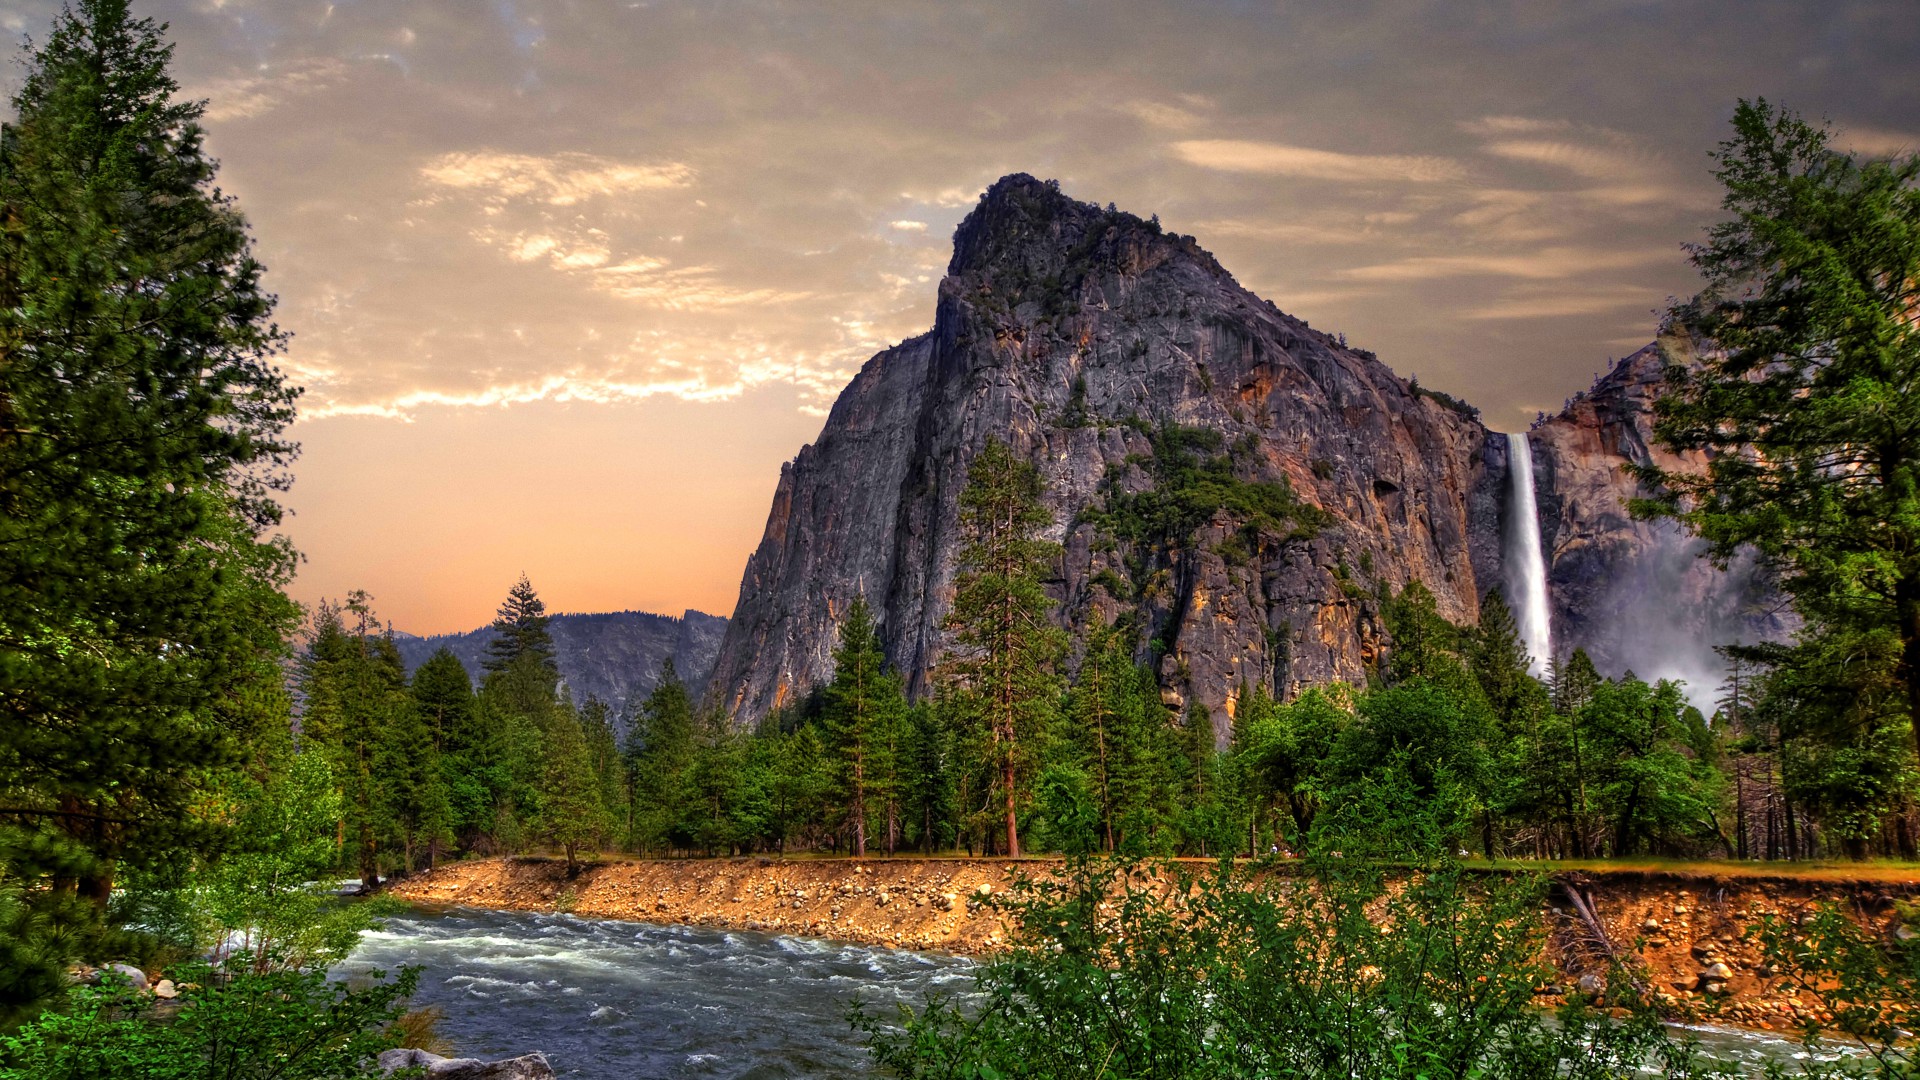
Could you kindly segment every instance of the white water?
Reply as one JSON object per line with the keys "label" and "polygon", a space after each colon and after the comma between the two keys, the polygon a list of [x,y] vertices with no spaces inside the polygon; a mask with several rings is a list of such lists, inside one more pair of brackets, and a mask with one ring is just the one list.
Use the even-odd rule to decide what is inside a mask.
{"label": "white water", "polygon": [[1543,675],[1552,656],[1547,582],[1529,442],[1525,433],[1509,433],[1511,497],[1505,545],[1509,596],[1522,641],[1531,656],[1531,668],[1535,675]]}

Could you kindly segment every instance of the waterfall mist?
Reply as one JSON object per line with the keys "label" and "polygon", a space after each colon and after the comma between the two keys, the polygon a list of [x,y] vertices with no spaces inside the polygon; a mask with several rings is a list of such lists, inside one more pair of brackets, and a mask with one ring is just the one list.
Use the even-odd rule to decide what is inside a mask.
{"label": "waterfall mist", "polygon": [[1503,543],[1507,591],[1522,641],[1531,656],[1531,666],[1535,675],[1544,675],[1552,655],[1548,586],[1536,501],[1532,457],[1526,433],[1508,433],[1507,437],[1510,453],[1510,500]]}

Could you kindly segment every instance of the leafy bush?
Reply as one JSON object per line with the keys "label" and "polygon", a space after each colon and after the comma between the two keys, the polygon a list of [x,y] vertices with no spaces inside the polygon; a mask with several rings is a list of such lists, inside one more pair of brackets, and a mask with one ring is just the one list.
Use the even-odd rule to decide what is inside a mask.
{"label": "leafy bush", "polygon": [[1327,860],[1303,877],[1236,878],[1226,868],[1199,878],[1173,867],[1083,862],[1056,879],[1020,881],[1004,903],[1022,928],[1010,951],[978,969],[979,1002],[935,1002],[894,1026],[860,1012],[875,1059],[898,1076],[917,1078],[1206,1078],[1350,1077],[1626,1078],[1656,1063],[1670,1076],[1707,1075],[1689,1046],[1672,1042],[1655,1017],[1637,1008],[1617,1022],[1579,996],[1551,1017],[1533,1006],[1534,990],[1552,976],[1542,961],[1541,880],[1472,878],[1453,866],[1439,866],[1396,883],[1358,860]]}
{"label": "leafy bush", "polygon": [[390,982],[377,972],[362,986],[328,980],[323,971],[274,970],[263,973],[195,965],[174,972],[187,987],[173,1016],[157,1015],[172,1008],[122,985],[75,990],[65,1011],[47,1013],[10,1036],[0,1037],[0,1080],[324,1080],[379,1075],[373,1064],[378,1053],[399,1043],[398,1021],[417,980],[418,970],[406,970]]}

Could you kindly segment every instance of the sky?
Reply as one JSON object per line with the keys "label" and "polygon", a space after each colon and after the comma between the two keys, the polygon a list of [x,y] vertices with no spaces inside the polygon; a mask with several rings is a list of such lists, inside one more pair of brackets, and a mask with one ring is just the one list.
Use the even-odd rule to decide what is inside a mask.
{"label": "sky", "polygon": [[[1493,427],[1517,431],[1651,337],[1666,302],[1695,288],[1683,249],[1717,214],[1709,157],[1740,97],[1762,96],[1837,127],[1841,145],[1876,155],[1920,148],[1920,24],[1910,0],[1525,0],[1340,0],[1320,3],[671,0],[134,0],[135,12],[169,23],[182,91],[202,99],[222,187],[240,200],[293,342],[282,363],[305,394],[294,435],[303,445],[286,528],[306,557],[293,593],[305,603],[363,588],[397,629],[429,634],[481,626],[523,571],[554,610],[731,611],[783,462],[814,437],[837,391],[870,354],[928,327],[955,225],[996,176],[1024,170],[1196,236],[1244,285],[1428,385],[1473,401]],[[44,34],[56,2],[0,0],[0,29],[13,39]]]}

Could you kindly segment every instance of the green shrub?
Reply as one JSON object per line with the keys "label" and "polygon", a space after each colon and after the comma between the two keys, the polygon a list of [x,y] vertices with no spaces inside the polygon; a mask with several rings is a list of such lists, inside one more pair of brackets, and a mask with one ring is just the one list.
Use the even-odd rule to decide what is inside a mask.
{"label": "green shrub", "polygon": [[895,1026],[861,1012],[875,1060],[901,1077],[1127,1080],[1242,1078],[1627,1078],[1656,1063],[1670,1076],[1706,1076],[1688,1046],[1672,1042],[1655,1016],[1635,1008],[1617,1022],[1580,997],[1551,1016],[1534,1007],[1534,990],[1553,976],[1542,957],[1541,879],[1496,880],[1443,865],[1395,882],[1359,860],[1327,860],[1303,878],[1273,874],[1247,881],[1225,869],[1197,878],[1176,867],[1082,862],[1057,879],[1021,881],[1002,904],[1021,928],[1010,950],[977,969],[977,1003],[935,1002]]}
{"label": "green shrub", "polygon": [[63,1011],[46,1013],[11,1036],[0,1037],[0,1080],[327,1080],[380,1075],[374,1065],[376,1054],[399,1043],[398,1021],[418,979],[418,969],[407,969],[390,982],[377,972],[361,985],[328,980],[324,971],[217,969],[195,964],[174,971],[187,988],[175,1008],[121,985],[76,990]]}

